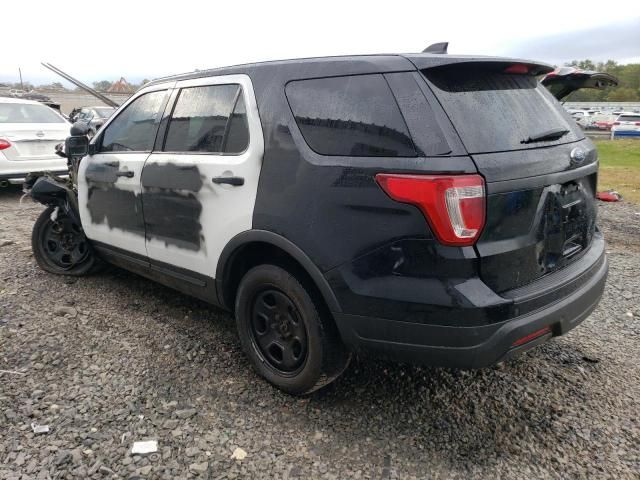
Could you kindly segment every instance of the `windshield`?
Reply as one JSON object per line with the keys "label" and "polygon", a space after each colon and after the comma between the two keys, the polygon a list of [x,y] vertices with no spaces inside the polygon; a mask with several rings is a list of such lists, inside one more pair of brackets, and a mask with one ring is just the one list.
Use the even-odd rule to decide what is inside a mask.
{"label": "windshield", "polygon": [[114,109],[108,108],[97,108],[96,110],[95,108],[96,115],[100,118],[101,118],[105,119],[110,117],[114,111]]}
{"label": "windshield", "polygon": [[41,105],[13,103],[0,103],[0,123],[65,123],[65,119],[49,108]]}
{"label": "windshield", "polygon": [[[452,65],[423,71],[452,121],[469,153],[476,153],[506,151],[567,143],[581,139],[583,135],[575,123],[545,87],[540,84],[535,77],[528,75],[507,74],[493,66],[478,64],[469,65]],[[568,133],[561,136],[539,136],[544,132],[568,130]],[[576,112],[578,116],[583,116],[584,112]],[[535,141],[530,140],[538,137],[542,139]]]}

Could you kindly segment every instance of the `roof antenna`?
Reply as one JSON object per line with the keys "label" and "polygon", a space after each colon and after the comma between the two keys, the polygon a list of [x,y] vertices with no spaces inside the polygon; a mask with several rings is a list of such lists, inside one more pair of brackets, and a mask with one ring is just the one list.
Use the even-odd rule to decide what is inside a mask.
{"label": "roof antenna", "polygon": [[447,54],[448,42],[438,42],[440,43],[436,43],[432,44],[423,50],[422,53],[441,54]]}

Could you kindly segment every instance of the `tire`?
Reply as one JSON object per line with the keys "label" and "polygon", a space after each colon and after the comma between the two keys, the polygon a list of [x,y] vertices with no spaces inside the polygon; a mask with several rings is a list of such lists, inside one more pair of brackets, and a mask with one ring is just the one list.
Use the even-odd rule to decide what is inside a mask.
{"label": "tire", "polygon": [[275,386],[289,394],[298,395],[308,394],[332,382],[346,369],[350,360],[350,354],[342,343],[335,325],[324,305],[312,289],[305,288],[301,282],[288,271],[274,265],[260,265],[249,270],[241,281],[236,295],[235,310],[237,326],[243,349],[258,373]]}
{"label": "tire", "polygon": [[79,276],[89,274],[97,263],[97,258],[88,240],[84,234],[81,227],[73,222],[59,207],[53,221],[52,217],[57,208],[50,206],[43,211],[35,222],[32,232],[32,248],[35,260],[42,269],[50,273],[61,275]]}

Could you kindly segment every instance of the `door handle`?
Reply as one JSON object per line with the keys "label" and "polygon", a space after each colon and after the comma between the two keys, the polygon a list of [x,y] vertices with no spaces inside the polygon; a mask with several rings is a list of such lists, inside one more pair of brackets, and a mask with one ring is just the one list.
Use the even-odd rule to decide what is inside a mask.
{"label": "door handle", "polygon": [[231,176],[219,176],[212,178],[213,183],[220,184],[225,184],[235,186],[243,186],[245,181],[243,177]]}
{"label": "door handle", "polygon": [[134,177],[134,172],[132,171],[117,171],[115,175],[117,176],[115,177],[123,177],[130,178]]}

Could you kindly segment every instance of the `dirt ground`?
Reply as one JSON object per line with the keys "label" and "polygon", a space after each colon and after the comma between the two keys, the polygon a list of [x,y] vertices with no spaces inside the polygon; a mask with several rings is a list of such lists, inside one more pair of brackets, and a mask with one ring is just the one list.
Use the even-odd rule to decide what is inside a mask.
{"label": "dirt ground", "polygon": [[[610,275],[605,294],[597,310],[577,329],[502,365],[479,371],[459,371],[398,365],[370,358],[355,358],[345,375],[329,387],[306,398],[289,397],[258,378],[241,352],[233,320],[227,313],[118,269],[75,280],[46,274],[35,265],[30,248],[31,226],[43,207],[28,200],[20,206],[18,189],[0,189],[0,479],[269,478],[397,479],[416,478],[640,478],[640,206],[626,203],[601,205],[601,225],[609,242]],[[158,440],[157,454],[131,455],[133,441]],[[49,433],[33,434],[31,424],[49,425]],[[248,454],[242,460],[231,457],[238,447]]]}

